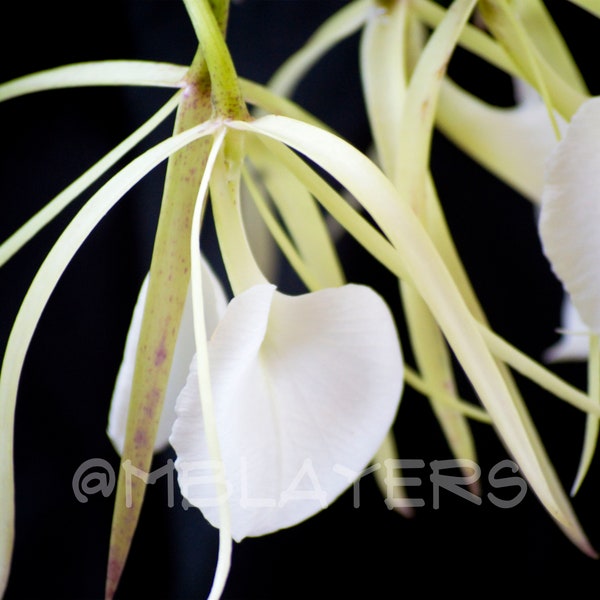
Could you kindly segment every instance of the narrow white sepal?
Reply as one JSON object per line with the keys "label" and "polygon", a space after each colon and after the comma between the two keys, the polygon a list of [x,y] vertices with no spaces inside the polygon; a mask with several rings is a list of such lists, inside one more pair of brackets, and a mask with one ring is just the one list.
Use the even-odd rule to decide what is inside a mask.
{"label": "narrow white sepal", "polygon": [[600,98],[594,98],[585,102],[573,117],[565,135],[549,159],[542,199],[539,223],[539,229],[544,251],[550,262],[554,271],[563,284],[581,318],[589,330],[600,334],[600,238],[598,234],[600,219]]}
{"label": "narrow white sepal", "polygon": [[[149,279],[147,274],[141,287],[133,313],[130,327],[126,340],[123,359],[116,381],[110,408],[107,433],[116,451],[121,454],[124,446],[129,406],[137,351]],[[188,375],[190,362],[195,354],[195,348],[191,294],[188,290],[175,350],[162,412],[155,441],[155,452],[166,449],[175,417],[175,403],[178,395],[184,386]],[[202,265],[203,269],[205,318],[207,335],[212,333],[226,309],[227,299],[219,281],[207,262],[203,260]]]}
{"label": "narrow white sepal", "polygon": [[[522,83],[515,85],[515,97],[517,104],[513,107],[499,107],[488,104],[448,80],[443,83],[436,118],[442,131],[469,155],[532,202],[539,203],[544,184],[544,173],[546,160],[559,143],[546,107],[537,93]],[[554,117],[561,133],[568,127],[558,114]]]}
{"label": "narrow white sepal", "polygon": [[372,289],[358,285],[348,285],[293,297],[278,293],[271,284],[256,285],[233,299],[209,343],[210,372],[220,447],[228,493],[227,498],[217,498],[211,480],[212,466],[205,440],[195,361],[176,405],[177,418],[170,441],[177,453],[176,466],[181,493],[215,526],[219,527],[218,502],[229,501],[233,537],[237,542],[247,536],[259,536],[300,523],[332,503],[351,483],[350,472],[356,479],[375,454],[395,419],[403,387],[403,361],[393,318],[386,304]]}

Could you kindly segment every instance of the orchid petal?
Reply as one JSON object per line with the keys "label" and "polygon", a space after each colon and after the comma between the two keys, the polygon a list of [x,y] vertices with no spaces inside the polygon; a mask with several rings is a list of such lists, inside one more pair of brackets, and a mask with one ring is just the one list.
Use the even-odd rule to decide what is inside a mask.
{"label": "orchid petal", "polygon": [[303,261],[319,282],[318,287],[338,286],[344,284],[344,274],[332,240],[319,206],[305,185],[288,170],[283,168],[279,162],[274,162],[265,148],[254,137],[247,140],[250,158],[260,174],[262,183],[278,213]]}
{"label": "orchid petal", "polygon": [[478,5],[481,15],[492,34],[503,47],[521,71],[520,77],[526,80],[538,90],[549,112],[549,116],[555,125],[554,118],[555,110],[568,121],[583,102],[588,98],[588,94],[580,90],[580,83],[575,87],[569,82],[564,79],[550,59],[534,42],[527,30],[515,6],[501,0],[481,0]]}
{"label": "orchid petal", "polygon": [[372,11],[363,29],[360,44],[360,72],[367,113],[374,139],[377,156],[385,173],[393,177],[396,164],[396,156],[402,133],[402,110],[406,93],[406,87],[408,78],[406,48],[408,44],[406,39],[408,3],[398,3],[386,10]]}
{"label": "orchid petal", "polygon": [[91,86],[142,86],[176,88],[185,86],[183,80],[187,72],[188,67],[168,63],[134,60],[107,60],[71,64],[38,72],[11,80],[0,85],[0,102],[5,100],[32,93],[57,89]]}
{"label": "orchid petal", "polygon": [[[505,108],[492,106],[473,96],[447,79],[443,84],[436,117],[438,127],[454,143],[488,170],[533,202],[539,203],[542,193],[545,162],[558,142],[545,106],[539,99],[535,101],[529,93],[522,99],[522,88],[516,88],[518,103],[515,107]],[[559,130],[564,132],[567,123],[555,114]]]}
{"label": "orchid petal", "polygon": [[573,87],[583,93],[587,93],[587,88],[583,77],[564,39],[551,14],[542,0],[527,0],[516,5],[517,15],[535,46],[561,77]]}
{"label": "orchid petal", "polygon": [[[233,538],[238,541],[247,536],[258,536],[297,524],[331,503],[349,486],[348,472],[359,474],[376,453],[396,415],[402,389],[403,361],[392,315],[380,297],[366,286],[348,285],[293,297],[280,294],[270,283],[255,286],[233,299],[209,344],[211,382],[225,476],[229,486]],[[194,360],[188,381],[176,403],[177,417],[170,440],[178,455],[176,466],[182,494],[218,528],[219,516],[212,486],[199,493],[199,479],[192,476],[195,468],[207,468],[210,457],[202,431],[202,412],[198,394],[197,374]],[[309,490],[303,477],[310,479]]]}
{"label": "orchid petal", "polygon": [[569,1],[587,11],[600,19],[600,0],[571,0]]}
{"label": "orchid petal", "polygon": [[313,65],[338,43],[354,34],[365,22],[371,9],[371,0],[355,0],[335,13],[321,24],[302,48],[288,58],[280,67],[268,83],[269,88],[278,95],[286,97],[292,96],[298,83],[307,72],[311,69]]}
{"label": "orchid petal", "polygon": [[[132,319],[125,346],[123,361],[118,374],[112,399],[107,432],[117,452],[122,455],[125,438],[128,412],[136,355],[149,280],[148,274],[141,287],[133,313]],[[155,451],[162,451],[167,447],[168,441],[175,418],[175,402],[179,393],[184,386],[188,375],[188,367],[195,353],[195,346],[193,330],[193,315],[190,290],[188,291],[174,353],[173,363],[167,387],[164,404],[155,442]],[[225,311],[227,302],[223,288],[207,261],[202,260],[203,273],[204,315],[207,335],[211,335]]]}
{"label": "orchid petal", "polygon": [[539,229],[544,251],[550,262],[555,273],[562,282],[583,322],[595,333],[600,332],[600,278],[598,268],[600,257],[600,239],[597,232],[600,221],[600,205],[598,201],[598,191],[600,184],[597,156],[600,151],[599,133],[600,129],[600,98],[595,98],[586,102],[574,116],[564,137],[549,160],[539,219]]}
{"label": "orchid petal", "polygon": [[0,267],[6,262],[79,195],[82,193],[115,164],[171,114],[181,99],[179,91],[160,109],[140,127],[75,180],[63,190],[0,245]]}

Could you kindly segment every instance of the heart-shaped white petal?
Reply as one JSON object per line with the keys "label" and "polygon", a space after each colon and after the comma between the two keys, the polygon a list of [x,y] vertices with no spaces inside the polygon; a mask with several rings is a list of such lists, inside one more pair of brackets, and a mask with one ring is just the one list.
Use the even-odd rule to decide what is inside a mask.
{"label": "heart-shaped white petal", "polygon": [[539,229],[544,251],[549,260],[556,275],[561,280],[582,320],[593,333],[600,333],[600,115],[600,98],[594,98],[585,102],[573,117],[565,135],[549,159],[542,199],[539,223]]}
{"label": "heart-shaped white petal", "polygon": [[[266,284],[253,287],[233,299],[209,343],[210,374],[224,473],[228,487],[233,539],[262,535],[302,522],[335,500],[351,483],[348,473],[357,475],[368,465],[395,419],[401,395],[403,380],[403,361],[393,318],[386,304],[372,289],[356,284],[293,297],[276,292],[274,286]],[[219,526],[218,500],[210,482],[211,464],[203,433],[203,423],[195,364],[193,360],[188,381],[176,404],[177,417],[170,440],[178,455],[176,465],[181,492],[214,526]]]}
{"label": "heart-shaped white petal", "polygon": [[[123,359],[116,381],[110,409],[107,433],[116,451],[121,455],[124,444],[127,422],[127,416],[134,373],[136,353],[138,344],[149,279],[147,274],[141,287],[133,313],[129,331],[126,340]],[[155,443],[156,452],[166,448],[175,416],[175,400],[185,384],[189,369],[190,362],[195,353],[195,343],[193,329],[193,314],[191,302],[191,294],[188,290],[179,332],[174,352],[173,361]],[[219,281],[207,262],[203,260],[204,301],[206,329],[208,336],[212,333],[226,309],[227,299]]]}

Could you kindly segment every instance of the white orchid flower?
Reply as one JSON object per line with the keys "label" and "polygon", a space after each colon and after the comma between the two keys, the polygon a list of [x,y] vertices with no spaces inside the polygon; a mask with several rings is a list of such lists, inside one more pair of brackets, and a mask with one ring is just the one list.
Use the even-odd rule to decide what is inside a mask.
{"label": "white orchid flower", "polygon": [[[384,302],[368,287],[353,285],[328,289],[294,298],[277,292],[272,285],[260,284],[235,297],[227,308],[225,294],[207,263],[202,261],[205,327],[210,339],[211,378],[226,474],[241,477],[234,486],[232,508],[238,512],[232,523],[233,538],[239,541],[246,535],[259,535],[293,525],[329,505],[350,483],[346,473],[360,473],[374,455],[396,414],[402,386],[403,364],[392,317]],[[211,487],[206,507],[193,496],[193,466],[212,460],[204,438],[195,353],[192,299],[189,293],[184,310],[154,449],[163,450],[170,439],[176,451],[180,485],[187,500],[202,509],[209,521],[218,527],[219,519]],[[111,405],[108,433],[119,454],[123,449],[136,353],[149,278],[145,279],[135,308]],[[317,478],[319,502],[291,500],[279,508],[278,502],[305,467]],[[243,492],[252,484],[252,493],[268,500],[251,514]]]}
{"label": "white orchid flower", "polygon": [[[491,421],[546,509],[573,543],[588,555],[595,556],[538,436],[529,413],[507,370],[512,365],[597,417],[600,407],[543,372],[489,330],[452,246],[427,169],[430,139],[445,68],[456,42],[476,39],[475,47],[539,87],[547,106],[559,98],[558,112],[566,119],[582,93],[567,93],[545,65],[540,79],[532,66],[502,57],[466,25],[476,0],[455,0],[447,12],[430,2],[402,3],[392,20],[404,23],[405,15],[439,18],[439,26],[420,57],[409,53],[410,86],[394,85],[392,100],[383,102],[373,93],[401,62],[396,54],[377,64],[377,53],[399,47],[392,31],[380,38],[393,3],[356,1],[324,38],[316,38],[314,47],[325,49],[369,20],[364,58],[376,77],[366,86],[385,175],[369,158],[287,101],[237,77],[223,37],[228,1],[184,0],[201,45],[190,68],[133,62],[81,65],[14,82],[0,88],[0,98],[55,86],[127,83],[162,85],[179,89],[175,97],[144,126],[34,218],[19,235],[0,246],[0,262],[6,260],[50,218],[126,152],[173,109],[178,108],[174,135],[134,159],[95,193],[62,234],[36,274],[13,326],[0,376],[1,471],[0,589],[7,583],[13,539],[12,425],[20,372],[38,320],[60,276],[86,237],[128,189],[164,160],[169,160],[149,278],[140,293],[115,390],[108,431],[115,447],[143,473],[149,470],[154,450],[169,441],[177,453],[176,468],[183,495],[219,529],[219,555],[210,599],[221,596],[230,566],[232,541],[289,527],[313,515],[336,499],[376,454],[397,414],[405,378],[420,381],[405,368],[393,317],[382,298],[368,287],[347,283],[323,221],[322,208],[398,279],[414,300],[409,306],[444,356],[428,356],[426,342],[418,348],[425,377],[423,388],[440,409],[450,396],[453,412],[462,417],[449,374],[451,350],[469,379]],[[241,205],[242,182],[272,235],[309,292],[291,298],[279,292],[257,264]],[[117,491],[108,565],[106,599],[114,597],[140,514],[146,481],[127,480],[121,471]],[[227,305],[199,249],[206,203],[210,202],[221,253],[234,298]],[[516,56],[526,36],[510,36],[512,22],[504,12],[498,36]],[[312,165],[338,183],[369,217],[365,219]],[[301,74],[316,56],[311,50],[292,69]],[[258,105],[267,115],[252,119],[246,103]],[[403,104],[400,118],[389,112],[398,99]],[[497,2],[488,0],[488,15],[493,21]]]}

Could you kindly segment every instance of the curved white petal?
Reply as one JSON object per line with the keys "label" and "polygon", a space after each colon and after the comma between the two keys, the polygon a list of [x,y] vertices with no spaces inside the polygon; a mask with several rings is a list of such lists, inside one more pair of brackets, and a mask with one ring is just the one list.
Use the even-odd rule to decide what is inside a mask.
{"label": "curved white petal", "polygon": [[[238,541],[247,536],[258,536],[297,524],[333,502],[351,483],[350,473],[357,477],[375,454],[395,418],[402,390],[403,361],[393,318],[384,301],[366,286],[348,285],[294,297],[283,295],[267,284],[254,287],[233,299],[209,343],[210,373],[225,476],[228,486],[233,538]],[[177,453],[176,465],[181,492],[214,526],[220,526],[214,487],[209,483],[210,459],[202,432],[202,414],[198,390],[197,372],[193,361],[188,381],[176,404],[177,418],[170,441]]]}
{"label": "curved white petal", "polygon": [[599,233],[600,217],[600,98],[593,98],[582,105],[573,118],[564,137],[549,159],[540,213],[539,228],[544,250],[557,276],[562,282],[583,321],[589,329],[596,333],[600,333],[600,237]]}
{"label": "curved white petal", "polygon": [[[130,328],[127,336],[122,363],[116,381],[109,416],[107,433],[116,451],[121,455],[124,444],[127,422],[127,417],[134,372],[137,347],[139,338],[149,279],[147,274],[141,287],[133,313]],[[156,452],[167,448],[168,440],[175,417],[175,404],[177,396],[185,385],[190,363],[195,353],[195,345],[193,329],[193,313],[191,303],[191,294],[188,290],[179,332],[174,352],[172,365],[160,421],[155,442]],[[203,261],[204,300],[206,329],[208,336],[213,332],[225,311],[227,303],[225,294],[218,279],[207,262]]]}
{"label": "curved white petal", "polygon": [[[490,105],[464,90],[449,80],[445,80],[442,85],[438,110],[436,115],[437,123],[443,133],[465,152],[532,202],[539,202],[543,187],[545,162],[552,151],[557,145],[557,139],[545,105],[530,89],[520,84],[516,88],[515,93],[518,103],[515,107],[506,108]],[[567,129],[564,121],[556,114],[556,120],[560,130]]]}
{"label": "curved white petal", "polygon": [[544,352],[544,359],[548,362],[555,362],[587,360],[589,355],[589,337],[586,325],[583,322],[572,302],[569,296],[565,293],[561,309],[561,328],[562,332],[560,340]]}

